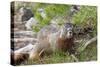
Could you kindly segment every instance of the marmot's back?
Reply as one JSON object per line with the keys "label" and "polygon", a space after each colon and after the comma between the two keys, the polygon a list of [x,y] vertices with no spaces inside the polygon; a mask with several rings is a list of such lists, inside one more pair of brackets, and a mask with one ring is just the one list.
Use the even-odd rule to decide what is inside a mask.
{"label": "marmot's back", "polygon": [[51,25],[49,25],[44,27],[39,31],[37,36],[38,40],[44,40],[42,39],[48,38],[46,37],[52,33],[54,33],[58,31],[58,28]]}

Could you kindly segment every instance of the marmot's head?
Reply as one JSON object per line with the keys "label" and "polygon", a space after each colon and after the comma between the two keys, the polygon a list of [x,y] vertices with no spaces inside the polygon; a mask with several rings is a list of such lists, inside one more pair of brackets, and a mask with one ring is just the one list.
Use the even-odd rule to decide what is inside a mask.
{"label": "marmot's head", "polygon": [[61,30],[61,32],[60,37],[67,38],[72,38],[73,36],[73,24],[71,23],[65,23]]}

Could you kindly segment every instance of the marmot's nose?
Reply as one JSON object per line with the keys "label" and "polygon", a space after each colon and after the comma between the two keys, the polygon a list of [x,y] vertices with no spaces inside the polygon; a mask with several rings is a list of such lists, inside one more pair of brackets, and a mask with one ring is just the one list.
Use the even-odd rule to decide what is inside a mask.
{"label": "marmot's nose", "polygon": [[72,34],[72,31],[68,32],[71,34]]}

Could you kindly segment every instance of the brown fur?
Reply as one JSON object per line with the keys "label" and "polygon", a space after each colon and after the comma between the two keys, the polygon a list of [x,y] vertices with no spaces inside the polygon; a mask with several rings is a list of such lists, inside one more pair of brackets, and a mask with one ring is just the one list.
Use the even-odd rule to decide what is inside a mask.
{"label": "brown fur", "polygon": [[59,49],[66,51],[67,51],[69,48],[70,50],[73,45],[73,38],[67,39],[58,38],[57,43],[59,45],[57,45]]}

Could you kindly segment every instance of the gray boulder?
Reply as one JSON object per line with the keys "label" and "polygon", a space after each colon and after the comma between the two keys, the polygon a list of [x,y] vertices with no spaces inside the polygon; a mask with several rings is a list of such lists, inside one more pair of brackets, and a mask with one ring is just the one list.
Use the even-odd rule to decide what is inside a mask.
{"label": "gray boulder", "polygon": [[19,9],[19,15],[21,15],[21,18],[20,16],[22,23],[24,21],[28,21],[30,18],[34,16],[34,15],[31,10],[31,9],[23,7]]}
{"label": "gray boulder", "polygon": [[42,8],[40,8],[36,11],[38,11],[43,19],[45,19],[47,16],[45,10]]}
{"label": "gray boulder", "polygon": [[27,30],[32,30],[32,27],[33,25],[36,26],[38,22],[34,17],[31,17],[27,22],[26,20],[25,26]]}

